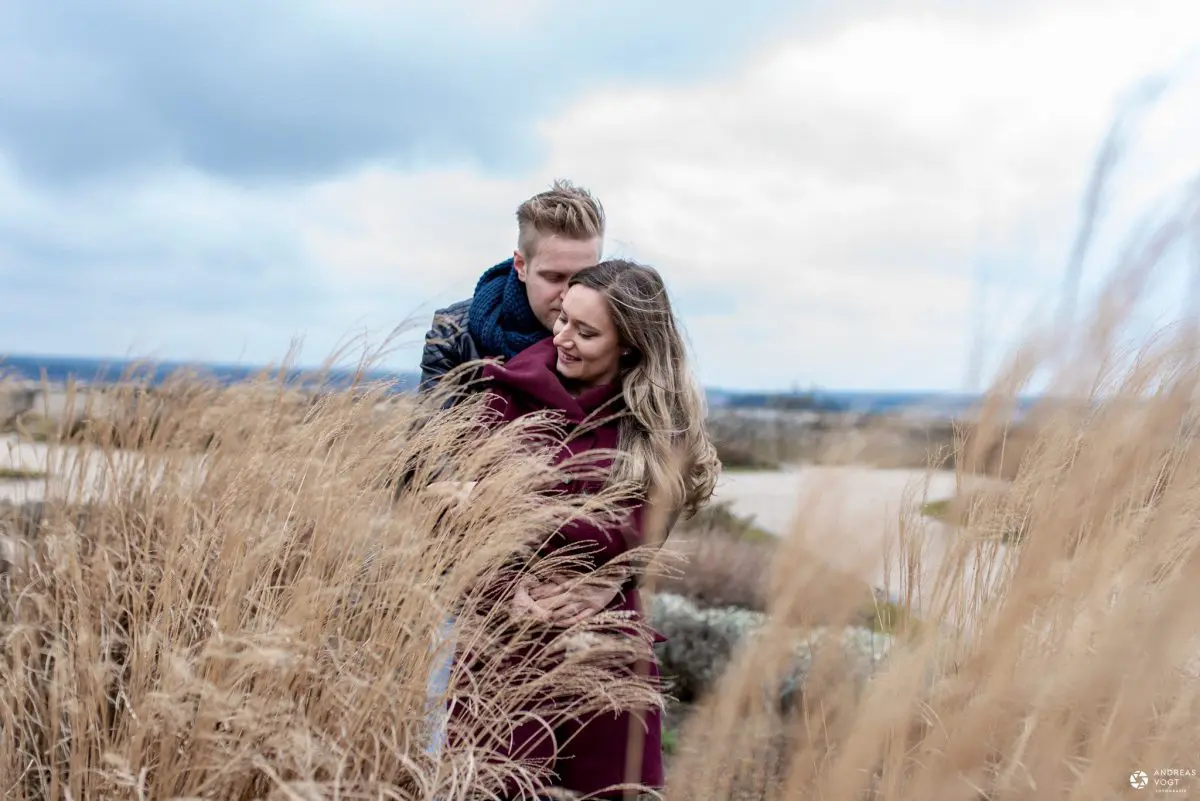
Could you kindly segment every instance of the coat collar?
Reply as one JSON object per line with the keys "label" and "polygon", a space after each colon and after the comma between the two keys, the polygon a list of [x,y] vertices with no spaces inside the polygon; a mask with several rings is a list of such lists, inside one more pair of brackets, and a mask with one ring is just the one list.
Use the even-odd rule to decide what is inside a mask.
{"label": "coat collar", "polygon": [[571,393],[556,369],[557,351],[551,339],[546,339],[524,350],[505,364],[489,363],[482,373],[490,385],[524,395],[536,404],[546,409],[561,412],[569,422],[580,424],[598,411],[602,417],[615,414],[623,409],[620,380],[585,390],[576,396]]}

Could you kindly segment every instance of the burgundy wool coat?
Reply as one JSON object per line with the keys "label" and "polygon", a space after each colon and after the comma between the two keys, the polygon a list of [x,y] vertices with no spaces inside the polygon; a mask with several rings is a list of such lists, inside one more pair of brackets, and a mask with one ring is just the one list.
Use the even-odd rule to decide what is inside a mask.
{"label": "burgundy wool coat", "polygon": [[[518,726],[512,743],[498,749],[516,758],[550,766],[552,776],[548,784],[583,794],[611,793],[610,788],[629,782],[626,772],[627,752],[634,738],[641,741],[640,775],[631,780],[652,788],[663,787],[663,764],[661,748],[662,720],[657,708],[601,714],[559,727],[550,740],[542,726],[532,723]],[[556,350],[550,338],[525,350],[504,365],[492,363],[484,368],[489,407],[498,413],[497,427],[533,412],[556,411],[564,415],[569,427],[586,422],[585,429],[564,441],[555,458],[557,465],[588,450],[617,450],[620,424],[616,418],[595,426],[595,420],[607,418],[624,409],[619,383],[590,389],[573,397],[556,372]],[[573,520],[561,527],[541,549],[542,555],[567,545],[587,545],[593,548],[593,564],[600,565],[643,543],[642,506],[632,507],[627,526],[602,527],[589,521]],[[627,583],[606,609],[644,614],[636,580]],[[640,673],[657,682],[660,674],[656,659],[640,665]],[[594,492],[597,488],[588,481],[571,481],[566,492]],[[587,462],[607,466],[612,462],[606,458]],[[665,641],[660,634],[654,633],[655,642]]]}

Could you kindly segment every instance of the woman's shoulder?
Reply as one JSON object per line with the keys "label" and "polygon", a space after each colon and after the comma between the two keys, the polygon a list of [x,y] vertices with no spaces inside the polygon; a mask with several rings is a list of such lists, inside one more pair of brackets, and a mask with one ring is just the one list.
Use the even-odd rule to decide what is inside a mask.
{"label": "woman's shoulder", "polygon": [[524,350],[503,363],[492,361],[483,369],[484,387],[492,393],[503,396],[512,405],[519,406],[525,411],[564,408],[564,404],[570,404],[570,398],[555,371],[555,350],[551,341],[547,339]]}

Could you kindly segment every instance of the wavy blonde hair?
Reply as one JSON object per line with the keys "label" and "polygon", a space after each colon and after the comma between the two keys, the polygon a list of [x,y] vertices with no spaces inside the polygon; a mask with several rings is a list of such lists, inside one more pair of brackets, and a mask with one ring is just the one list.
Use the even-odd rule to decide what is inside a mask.
{"label": "wavy blonde hair", "polygon": [[608,260],[579,271],[568,281],[568,287],[583,286],[595,290],[606,299],[622,346],[631,352],[621,359],[622,392],[627,411],[620,420],[620,445],[610,480],[617,482],[631,481],[650,497],[660,498],[673,515],[692,514],[712,496],[721,464],[706,431],[707,408],[704,395],[691,370],[685,346],[663,279],[654,268],[623,260]]}

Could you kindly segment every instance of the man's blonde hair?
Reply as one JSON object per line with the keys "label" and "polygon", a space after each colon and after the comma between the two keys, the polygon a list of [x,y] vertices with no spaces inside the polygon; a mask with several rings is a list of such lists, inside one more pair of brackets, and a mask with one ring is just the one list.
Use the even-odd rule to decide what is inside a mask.
{"label": "man's blonde hair", "polygon": [[543,236],[559,236],[563,238],[582,241],[604,236],[606,221],[602,205],[589,191],[564,180],[556,180],[550,189],[531,197],[520,205],[516,213],[519,228],[518,249],[527,261],[536,255],[539,240]]}

